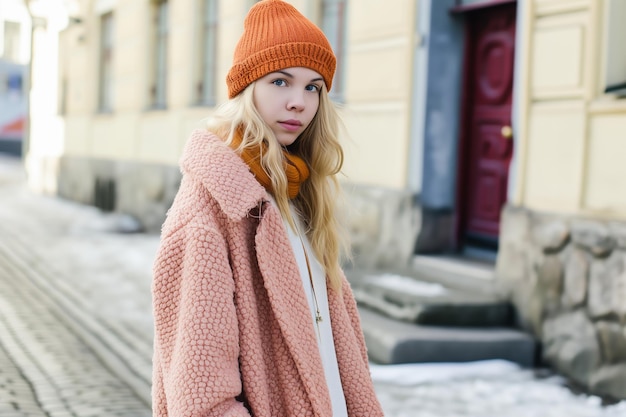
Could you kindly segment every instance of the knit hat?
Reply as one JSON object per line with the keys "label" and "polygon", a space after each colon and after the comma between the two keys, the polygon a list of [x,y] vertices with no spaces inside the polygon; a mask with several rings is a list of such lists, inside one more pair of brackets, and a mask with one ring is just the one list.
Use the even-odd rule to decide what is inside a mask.
{"label": "knit hat", "polygon": [[322,31],[290,4],[280,0],[262,0],[251,8],[244,22],[244,32],[235,49],[233,65],[227,76],[227,82],[229,98],[233,98],[254,81],[272,72],[291,67],[306,67],[319,73],[323,78],[328,90],[330,90],[336,66],[336,59],[329,43]]}

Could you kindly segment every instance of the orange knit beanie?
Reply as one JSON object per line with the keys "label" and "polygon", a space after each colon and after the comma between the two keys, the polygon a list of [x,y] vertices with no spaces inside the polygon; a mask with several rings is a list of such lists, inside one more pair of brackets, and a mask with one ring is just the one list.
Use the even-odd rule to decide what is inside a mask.
{"label": "orange knit beanie", "polygon": [[254,81],[272,72],[291,67],[306,67],[319,73],[324,79],[327,89],[330,90],[336,65],[336,59],[329,43],[322,31],[291,5],[281,0],[262,0],[251,8],[244,22],[244,32],[235,49],[233,65],[227,76],[229,98],[233,98]]}

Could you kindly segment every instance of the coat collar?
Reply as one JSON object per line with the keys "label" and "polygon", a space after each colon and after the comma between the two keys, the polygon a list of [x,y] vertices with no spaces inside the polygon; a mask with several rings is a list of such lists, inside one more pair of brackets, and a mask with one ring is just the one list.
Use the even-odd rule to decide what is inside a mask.
{"label": "coat collar", "polygon": [[[185,147],[180,165],[183,173],[196,179],[202,183],[216,200],[225,214],[232,220],[240,220],[261,202],[268,199],[268,195],[264,187],[260,185],[241,158],[216,135],[206,130],[196,130],[192,134]],[[228,181],[223,180],[227,177]]]}
{"label": "coat collar", "polygon": [[326,416],[331,415],[330,397],[325,380],[324,370],[310,313],[309,305],[302,287],[300,274],[282,218],[277,208],[268,204],[262,215],[255,239],[258,265],[274,316],[295,363],[313,408],[315,416]]}

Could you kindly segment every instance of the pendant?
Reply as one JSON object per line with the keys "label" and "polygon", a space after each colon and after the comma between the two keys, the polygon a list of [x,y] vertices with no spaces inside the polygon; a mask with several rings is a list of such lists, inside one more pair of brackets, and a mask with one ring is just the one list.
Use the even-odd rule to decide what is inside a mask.
{"label": "pendant", "polygon": [[323,319],[320,313],[318,311],[315,318],[317,324],[318,323],[319,324]]}

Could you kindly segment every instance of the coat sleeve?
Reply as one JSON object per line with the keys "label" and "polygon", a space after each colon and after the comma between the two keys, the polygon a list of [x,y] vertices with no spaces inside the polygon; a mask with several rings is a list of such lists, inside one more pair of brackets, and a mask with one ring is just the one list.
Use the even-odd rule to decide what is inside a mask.
{"label": "coat sleeve", "polygon": [[163,240],[158,251],[154,269],[153,300],[155,319],[155,340],[153,388],[153,406],[156,416],[182,417],[197,416],[251,416],[243,404],[235,399],[242,391],[238,360],[239,353],[238,326],[234,300],[234,284],[228,258],[227,244],[217,230],[195,224],[193,221]]}

